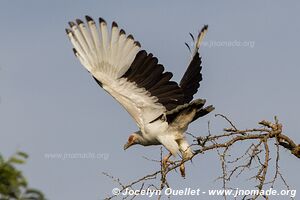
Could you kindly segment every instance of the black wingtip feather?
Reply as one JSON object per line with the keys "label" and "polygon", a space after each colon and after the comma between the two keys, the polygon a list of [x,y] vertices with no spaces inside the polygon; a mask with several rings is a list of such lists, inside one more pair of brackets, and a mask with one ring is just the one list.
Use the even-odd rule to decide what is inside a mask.
{"label": "black wingtip feather", "polygon": [[194,43],[195,40],[193,34],[189,33],[189,34],[192,39]]}
{"label": "black wingtip feather", "polygon": [[120,31],[120,35],[124,34],[125,36],[126,32],[122,29]]}
{"label": "black wingtip feather", "polygon": [[208,29],[208,25],[204,25],[202,29],[201,28],[201,32],[203,32]]}
{"label": "black wingtip feather", "polygon": [[112,23],[112,29],[114,27],[118,27],[118,25],[114,20]]}
{"label": "black wingtip feather", "polygon": [[76,24],[74,22],[71,21],[69,22],[68,23],[71,28],[74,26],[76,26]]}
{"label": "black wingtip feather", "polygon": [[77,57],[77,52],[75,48],[72,49],[75,56]]}
{"label": "black wingtip feather", "polygon": [[67,27],[65,30],[68,36],[71,32],[72,33],[73,32],[69,29]]}
{"label": "black wingtip feather", "polygon": [[136,41],[134,42],[136,46],[141,47],[141,46],[140,42]]}
{"label": "black wingtip feather", "polygon": [[187,47],[190,53],[191,53],[191,51],[190,47],[186,42],[185,44]]}
{"label": "black wingtip feather", "polygon": [[94,21],[90,16],[86,15],[85,17],[87,22]]}
{"label": "black wingtip feather", "polygon": [[100,16],[99,21],[100,25],[102,23],[106,24],[106,21],[102,18]]}
{"label": "black wingtip feather", "polygon": [[130,39],[134,40],[134,38],[130,33],[130,36],[129,34],[127,38]]}
{"label": "black wingtip feather", "polygon": [[76,22],[78,25],[83,24],[83,21],[79,19],[76,19]]}

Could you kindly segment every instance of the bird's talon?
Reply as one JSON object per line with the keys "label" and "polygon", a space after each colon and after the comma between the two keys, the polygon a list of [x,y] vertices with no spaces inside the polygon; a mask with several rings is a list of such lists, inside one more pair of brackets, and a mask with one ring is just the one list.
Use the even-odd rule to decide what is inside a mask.
{"label": "bird's talon", "polygon": [[185,167],[183,162],[180,166],[180,172],[182,177],[185,178],[185,174],[186,176],[185,171]]}
{"label": "bird's talon", "polygon": [[172,154],[170,152],[170,154],[164,157],[162,161],[162,165],[164,170],[166,170],[171,163],[171,161],[169,161],[169,157],[170,158]]}

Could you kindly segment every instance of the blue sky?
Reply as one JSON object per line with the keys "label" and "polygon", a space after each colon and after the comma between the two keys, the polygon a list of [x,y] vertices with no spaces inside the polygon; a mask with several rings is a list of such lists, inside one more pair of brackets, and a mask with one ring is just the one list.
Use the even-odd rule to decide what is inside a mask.
{"label": "blue sky", "polygon": [[[129,134],[137,129],[132,119],[113,99],[98,86],[73,55],[65,30],[68,21],[89,15],[95,18],[102,17],[110,23],[114,20],[128,33],[132,34],[142,44],[142,48],[154,54],[168,71],[173,71],[175,80],[179,80],[187,65],[190,55],[183,42],[191,43],[189,32],[196,34],[204,24],[209,24],[209,30],[205,41],[207,45],[200,49],[203,59],[203,81],[196,97],[205,99],[216,107],[215,112],[190,125],[189,132],[199,135],[207,135],[207,124],[209,120],[215,135],[228,125],[218,118],[213,117],[218,112],[230,117],[240,128],[256,127],[257,122],[263,119],[270,120],[277,115],[284,126],[284,132],[299,142],[300,138],[298,125],[300,108],[299,77],[300,28],[299,19],[300,2],[294,1],[281,1],[259,0],[243,2],[239,1],[156,1],[81,1],[77,0],[53,1],[13,1],[2,1],[0,9],[0,95],[1,99],[0,110],[0,139],[1,152],[8,156],[19,150],[29,153],[31,158],[23,169],[33,187],[41,188],[49,199],[61,200],[72,199],[87,199],[92,200],[104,198],[116,185],[110,180],[102,175],[103,170],[121,178],[125,183],[140,176],[158,169],[157,165],[146,160],[141,157],[159,158],[159,147],[142,148],[137,146],[124,152],[122,148]],[[187,165],[187,179],[182,179],[177,173],[170,177],[173,187],[195,187],[206,189],[221,186],[213,181],[222,172],[216,153],[209,153],[199,157],[191,164]],[[286,150],[281,150],[281,168],[292,188],[299,189],[298,177],[299,161]],[[45,153],[87,153],[89,152],[109,156],[98,159],[46,159]],[[238,42],[251,45],[233,46],[227,45]],[[240,184],[245,183],[245,179],[239,179],[235,183]],[[246,182],[247,187],[255,185]],[[280,183],[277,188],[284,189]]]}

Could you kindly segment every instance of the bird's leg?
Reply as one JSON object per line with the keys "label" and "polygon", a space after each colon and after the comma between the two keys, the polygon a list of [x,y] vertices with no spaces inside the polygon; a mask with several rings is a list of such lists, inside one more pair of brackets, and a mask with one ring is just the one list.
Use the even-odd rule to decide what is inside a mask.
{"label": "bird's leg", "polygon": [[164,157],[162,161],[163,168],[164,170],[167,169],[168,165],[168,163],[169,161],[170,163],[169,158],[173,155],[170,153]]}

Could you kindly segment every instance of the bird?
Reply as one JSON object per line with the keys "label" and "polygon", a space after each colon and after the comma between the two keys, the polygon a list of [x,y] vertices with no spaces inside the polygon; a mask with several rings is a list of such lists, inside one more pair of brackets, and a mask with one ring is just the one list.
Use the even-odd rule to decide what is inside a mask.
{"label": "bird", "polygon": [[138,144],[143,146],[162,145],[170,152],[170,156],[180,156],[184,159],[189,159],[193,157],[193,152],[186,138],[186,132],[190,123],[206,115],[214,110],[214,105],[205,106],[206,99],[193,99],[194,94],[196,94],[202,80],[201,65],[202,61],[199,52],[200,45],[208,29],[206,24],[199,32],[196,39],[191,35],[194,42],[194,46],[188,66],[179,84],[171,79],[173,75],[171,72],[166,71],[163,65],[159,63],[156,57],[141,48],[141,44],[130,34],[126,34],[124,30],[119,28],[118,24],[114,20],[110,28],[104,19],[100,17],[98,24],[89,16],[85,16],[85,20],[78,19],[68,22],[69,26],[66,30],[67,35],[73,46],[73,52],[80,62],[91,75],[98,85],[111,95],[112,97],[122,105],[135,121],[139,130],[130,134],[127,141],[124,146],[124,150]]}

